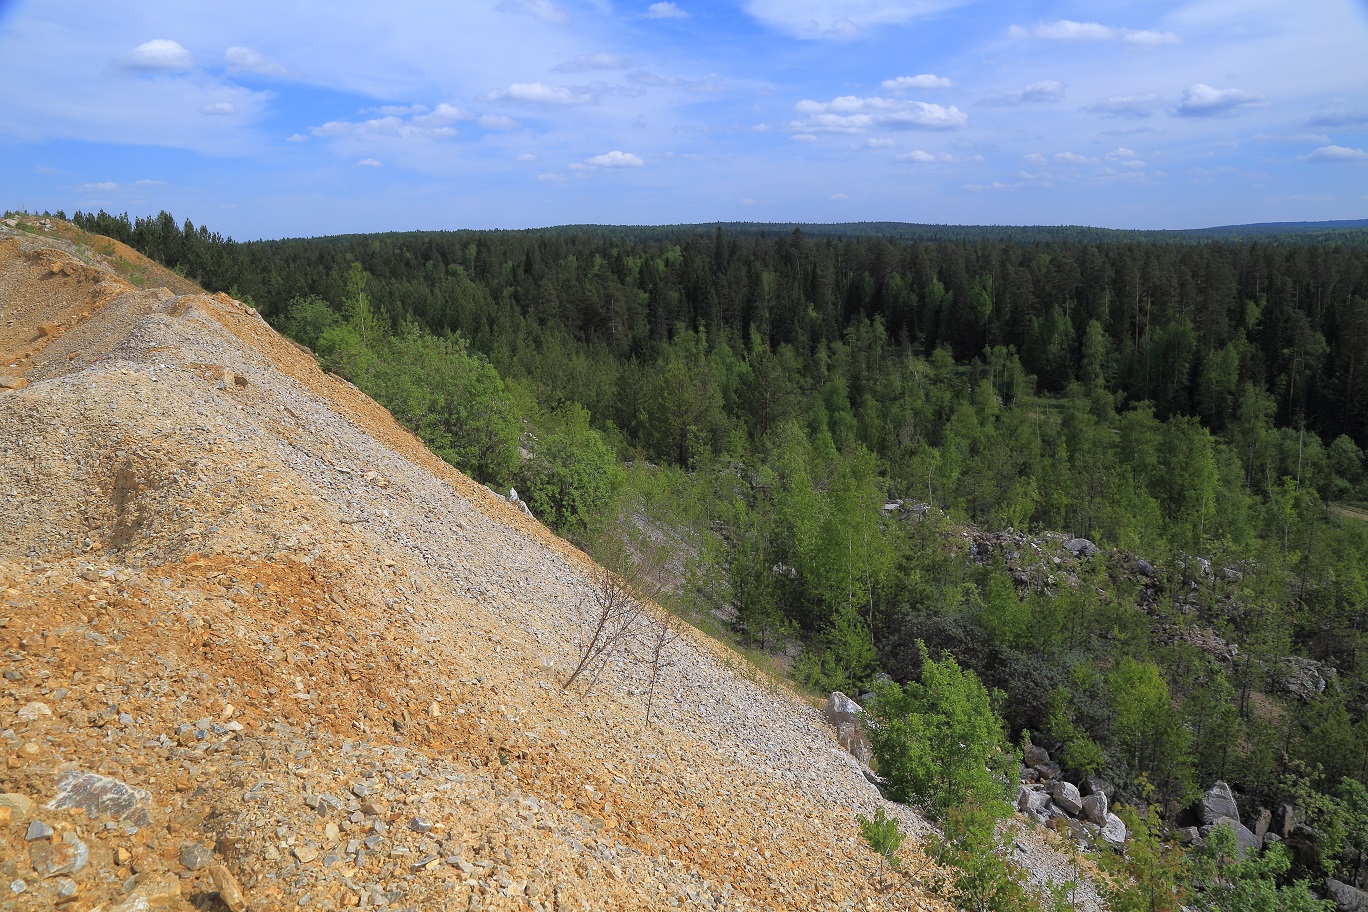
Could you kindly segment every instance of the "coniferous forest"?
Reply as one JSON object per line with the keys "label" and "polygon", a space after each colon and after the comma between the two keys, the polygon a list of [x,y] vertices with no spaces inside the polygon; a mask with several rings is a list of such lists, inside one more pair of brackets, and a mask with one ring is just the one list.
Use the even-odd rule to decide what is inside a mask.
{"label": "coniferous forest", "polygon": [[[79,227],[124,241],[194,280],[242,299],[382,404],[452,463],[502,491],[514,484],[541,520],[585,543],[608,527],[645,529],[673,550],[680,596],[699,616],[723,617],[742,643],[793,657],[793,674],[814,688],[863,693],[882,675],[909,682],[929,660],[948,655],[995,692],[995,708],[1015,743],[1025,731],[1073,770],[1105,776],[1124,800],[1172,815],[1218,778],[1263,808],[1293,802],[1322,837],[1315,851],[1294,858],[1300,876],[1353,876],[1368,847],[1368,472],[1368,233],[1359,227],[1168,234],[1074,229],[923,229],[759,225],[429,232],[237,243],[167,215],[137,220],[102,213],[75,217]],[[974,537],[1007,529],[1028,545],[1049,531],[1088,539],[1100,550],[1070,566],[1035,571],[1001,553],[970,560]]]}

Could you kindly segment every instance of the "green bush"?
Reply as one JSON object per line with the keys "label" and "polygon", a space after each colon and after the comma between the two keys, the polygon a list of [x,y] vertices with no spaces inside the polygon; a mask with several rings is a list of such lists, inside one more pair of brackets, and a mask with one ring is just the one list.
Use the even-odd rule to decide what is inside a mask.
{"label": "green bush", "polygon": [[565,406],[558,415],[559,427],[537,442],[532,459],[522,466],[518,476],[522,495],[538,518],[562,534],[584,534],[595,517],[607,514],[609,506],[621,485],[623,473],[615,455],[600,433],[589,426],[589,413],[579,405],[572,403]]}
{"label": "green bush", "polygon": [[1004,733],[1002,722],[994,707],[995,698],[972,672],[961,669],[952,656],[937,662],[930,659],[924,643],[917,642],[921,658],[920,680],[901,686],[886,680],[875,686],[870,736],[878,772],[885,780],[888,794],[896,800],[917,805],[935,819],[965,800],[986,804],[1004,799],[1015,782],[1019,758]]}

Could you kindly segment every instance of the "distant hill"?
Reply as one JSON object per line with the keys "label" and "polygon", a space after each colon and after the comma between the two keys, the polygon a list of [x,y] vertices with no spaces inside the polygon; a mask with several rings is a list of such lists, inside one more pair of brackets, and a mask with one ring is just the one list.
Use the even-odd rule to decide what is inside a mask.
{"label": "distant hill", "polygon": [[1311,243],[1337,242],[1368,243],[1368,219],[1317,222],[1284,222],[1212,227],[1200,229],[1159,230],[1114,229],[1083,226],[1041,226],[920,224],[900,222],[798,223],[725,222],[652,226],[569,225],[530,230],[567,234],[593,234],[644,241],[657,240],[684,234],[712,232],[720,228],[726,234],[779,236],[797,231],[813,237],[881,237],[900,240],[1010,240],[1024,242],[1157,242],[1259,240]]}

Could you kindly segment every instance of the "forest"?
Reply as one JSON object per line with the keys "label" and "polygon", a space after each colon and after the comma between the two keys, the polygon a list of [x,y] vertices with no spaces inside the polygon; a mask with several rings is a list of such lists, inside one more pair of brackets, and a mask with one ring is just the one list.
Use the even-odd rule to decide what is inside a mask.
{"label": "forest", "polygon": [[[586,545],[610,529],[646,530],[677,552],[679,598],[696,616],[723,617],[741,644],[793,658],[792,675],[808,687],[856,694],[909,681],[950,658],[986,685],[1007,739],[1047,745],[1071,771],[1105,775],[1123,801],[1171,820],[1214,779],[1228,780],[1252,807],[1294,803],[1320,836],[1315,852],[1298,854],[1290,876],[1354,878],[1368,853],[1368,482],[1368,236],[1359,224],[1185,235],[1045,229],[880,230],[877,226],[681,226],[676,228],[421,232],[238,243],[168,215],[135,219],[103,213],[75,215],[79,227],[123,241],[210,289],[237,296],[389,409],[446,459],[499,490],[514,484],[541,520]],[[1001,556],[969,560],[970,537],[1009,530],[1032,541],[1051,531],[1088,539],[1100,550],[1074,567],[1024,577]],[[1309,691],[1286,684],[1299,673],[1320,682]]]}

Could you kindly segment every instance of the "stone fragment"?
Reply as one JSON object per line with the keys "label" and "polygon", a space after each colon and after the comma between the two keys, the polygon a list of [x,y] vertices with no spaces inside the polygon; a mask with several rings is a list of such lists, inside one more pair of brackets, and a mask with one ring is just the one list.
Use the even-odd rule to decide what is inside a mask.
{"label": "stone fragment", "polygon": [[25,839],[30,842],[45,839],[52,837],[54,832],[51,826],[39,820],[32,820],[26,830]]}
{"label": "stone fragment", "polygon": [[92,820],[103,819],[140,826],[148,826],[150,821],[151,796],[149,792],[113,778],[81,770],[71,770],[61,774],[56,781],[57,796],[45,806],[54,810],[81,808]]}
{"label": "stone fragment", "polygon": [[10,810],[12,814],[11,823],[23,823],[31,814],[35,803],[25,795],[17,793],[5,793],[0,795],[0,808],[5,808]]}
{"label": "stone fragment", "polygon": [[408,828],[413,831],[419,833],[428,833],[432,828],[431,822],[420,816],[418,816],[411,819],[408,824]]}
{"label": "stone fragment", "polygon": [[136,876],[133,888],[126,898],[109,909],[109,912],[157,912],[178,906],[181,898],[181,886],[179,878],[167,872],[159,872]]}
{"label": "stone fragment", "polygon": [[1076,786],[1064,780],[1057,780],[1052,784],[1051,795],[1055,803],[1072,816],[1077,816],[1082,809],[1082,800]]}
{"label": "stone fragment", "polygon": [[247,904],[244,896],[234,876],[228,868],[221,864],[210,865],[207,871],[219,895],[221,902],[232,912],[243,912]]}
{"label": "stone fragment", "polygon": [[318,852],[315,847],[308,845],[295,846],[292,852],[295,858],[302,864],[311,862],[318,857]]}
{"label": "stone fragment", "polygon": [[66,877],[60,877],[56,882],[56,904],[59,905],[72,901],[77,897],[78,889],[76,882],[70,878]]}
{"label": "stone fragment", "polygon": [[1030,788],[1023,786],[1018,789],[1016,804],[1017,809],[1021,812],[1029,815],[1036,819],[1041,818],[1050,802],[1050,796],[1045,790],[1037,788]]}
{"label": "stone fragment", "polygon": [[1027,743],[1024,748],[1023,758],[1026,766],[1038,769],[1042,765],[1050,763],[1051,759],[1047,750],[1032,743]]}
{"label": "stone fragment", "polygon": [[44,717],[53,715],[49,706],[41,702],[34,701],[26,704],[16,712],[16,716],[20,721],[32,722]]}
{"label": "stone fragment", "polygon": [[31,865],[36,873],[43,878],[78,872],[84,868],[89,858],[89,850],[85,843],[78,838],[75,833],[69,832],[60,840],[32,842],[29,849]]}
{"label": "stone fragment", "polygon": [[26,378],[12,375],[0,375],[0,389],[9,389],[14,390],[21,389],[27,386],[29,382]]}
{"label": "stone fragment", "polygon": [[180,863],[190,871],[197,871],[214,863],[214,853],[207,847],[197,842],[184,845],[179,854]]}
{"label": "stone fragment", "polygon": [[1085,538],[1078,537],[1067,540],[1063,543],[1063,548],[1080,557],[1090,557],[1098,553],[1100,549],[1092,542]]}

